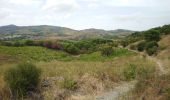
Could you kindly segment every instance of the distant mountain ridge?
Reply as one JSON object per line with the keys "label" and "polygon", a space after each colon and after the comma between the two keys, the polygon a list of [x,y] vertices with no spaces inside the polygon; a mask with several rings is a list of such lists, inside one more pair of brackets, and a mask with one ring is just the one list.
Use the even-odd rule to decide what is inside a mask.
{"label": "distant mountain ridge", "polygon": [[135,31],[121,29],[113,30],[109,30],[109,31],[101,29],[95,29],[95,28],[80,30],[75,30],[70,28],[55,26],[46,25],[32,26],[21,26],[11,25],[7,25],[5,26],[1,26],[0,29],[0,34],[1,38],[6,38],[3,36],[12,35],[17,35],[23,37],[23,36],[29,38],[60,38],[58,37],[67,38],[74,38],[79,39],[91,37],[96,37],[111,36],[128,35],[134,32]]}

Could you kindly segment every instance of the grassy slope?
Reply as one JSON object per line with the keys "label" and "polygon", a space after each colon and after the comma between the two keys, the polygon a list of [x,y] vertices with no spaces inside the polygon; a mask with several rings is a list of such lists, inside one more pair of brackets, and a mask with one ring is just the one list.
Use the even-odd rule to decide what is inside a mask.
{"label": "grassy slope", "polygon": [[[162,75],[160,76],[156,73],[152,75],[151,75],[147,78],[143,78],[139,79],[139,82],[138,82],[134,91],[131,92],[133,93],[128,95],[130,95],[129,98],[125,98],[128,100],[128,99],[137,100],[142,100],[140,99],[149,100],[169,100],[170,96],[170,78],[169,80],[170,75],[168,72],[166,75]],[[160,49],[156,57],[156,58],[160,60],[163,65],[164,69],[169,70],[170,70],[170,43],[170,35],[165,35],[167,36],[163,36],[161,40],[159,42]]]}
{"label": "grassy slope", "polygon": [[161,49],[157,56],[157,58],[161,60],[164,64],[165,69],[170,71],[170,35],[168,35],[164,37],[160,40],[162,41],[159,41],[159,44]]}
{"label": "grassy slope", "polygon": [[121,49],[116,49],[114,53],[109,57],[106,57],[102,56],[100,52],[96,52],[89,54],[83,54],[76,56],[72,56],[64,52],[60,51],[47,49],[42,47],[33,47],[35,46],[29,47],[28,46],[22,47],[14,47],[0,46],[0,57],[5,56],[12,59],[13,58],[18,59],[22,61],[37,61],[35,62],[42,61],[48,61],[57,60],[68,61],[73,60],[90,61],[103,61],[111,59],[115,57],[126,56],[130,56],[136,54],[127,50]]}
{"label": "grassy slope", "polygon": [[[68,86],[70,86],[70,81],[73,82],[72,81],[77,83],[76,86],[78,87],[76,91],[81,91],[86,94],[92,93],[96,93],[102,91],[103,89],[110,88],[116,83],[120,81],[125,81],[124,75],[123,71],[131,64],[135,65],[136,66],[140,69],[141,68],[147,69],[152,68],[155,66],[153,62],[146,61],[145,59],[127,50],[121,49],[116,49],[114,53],[109,57],[104,57],[99,53],[101,52],[97,52],[90,54],[84,54],[76,56],[72,56],[60,51],[57,51],[44,48],[40,47],[9,47],[1,46],[0,49],[0,55],[8,55],[11,59],[13,58],[17,58],[22,60],[37,61],[35,62],[38,67],[42,69],[43,73],[42,74],[42,79],[49,79],[53,77],[55,78],[57,77],[61,77],[69,80],[69,82],[66,82],[54,81],[54,85],[49,89],[48,89],[42,92],[47,100],[55,99],[53,98],[56,97],[56,93],[54,96],[54,92],[62,90],[62,89],[67,90]],[[0,93],[1,95],[4,91],[8,91],[6,84],[3,80],[3,75],[6,71],[8,69],[16,65],[14,64],[7,64],[7,63],[0,66],[0,80],[3,84],[0,85]],[[8,92],[4,94],[3,95],[9,96]],[[63,60],[65,61],[60,61]]]}
{"label": "grassy slope", "polygon": [[48,49],[41,47],[26,47],[28,46],[24,47],[12,47],[0,46],[0,55],[3,55],[10,56],[19,60],[24,61],[49,61],[57,59],[63,60],[67,59],[68,56],[69,55],[61,51],[56,51]]}

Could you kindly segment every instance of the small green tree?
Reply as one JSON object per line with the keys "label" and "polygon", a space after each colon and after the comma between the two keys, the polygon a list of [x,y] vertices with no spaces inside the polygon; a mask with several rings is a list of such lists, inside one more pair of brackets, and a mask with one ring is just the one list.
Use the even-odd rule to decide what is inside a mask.
{"label": "small green tree", "polygon": [[141,41],[143,42],[138,43],[137,47],[138,51],[142,52],[143,51],[144,51],[146,43],[147,42]]}
{"label": "small green tree", "polygon": [[156,53],[158,48],[159,47],[154,46],[154,47],[146,49],[146,51],[148,55],[152,55]]}
{"label": "small green tree", "polygon": [[5,79],[7,83],[12,91],[13,95],[20,96],[18,97],[25,96],[28,91],[34,91],[37,87],[40,81],[40,75],[41,73],[40,69],[39,69],[34,65],[30,63],[23,63],[21,64],[20,64],[15,67],[8,70],[5,75]]}
{"label": "small green tree", "polygon": [[125,47],[129,45],[129,44],[128,40],[123,40],[120,42],[123,47]]}
{"label": "small green tree", "polygon": [[34,41],[32,40],[26,40],[25,43],[25,45],[32,46],[34,45]]}
{"label": "small green tree", "polygon": [[148,42],[146,45],[146,52],[149,54],[147,55],[152,55],[156,53],[158,48],[158,45],[156,41],[150,41],[152,42]]}
{"label": "small green tree", "polygon": [[21,42],[17,41],[13,43],[13,46],[18,47],[23,46],[23,44]]}
{"label": "small green tree", "polygon": [[69,53],[74,54],[78,54],[79,50],[75,45],[71,44],[67,46],[66,51]]}
{"label": "small green tree", "polygon": [[112,47],[110,46],[104,46],[101,48],[101,52],[103,56],[108,56],[112,55],[114,51]]}
{"label": "small green tree", "polygon": [[144,33],[146,34],[143,36],[145,36],[145,40],[150,41],[159,41],[160,39],[160,35],[159,31],[155,30],[150,30]]}

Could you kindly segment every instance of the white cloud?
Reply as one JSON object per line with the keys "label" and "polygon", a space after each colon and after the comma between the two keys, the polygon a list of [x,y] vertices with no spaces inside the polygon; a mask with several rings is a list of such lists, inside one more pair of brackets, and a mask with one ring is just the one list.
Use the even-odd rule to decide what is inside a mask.
{"label": "white cloud", "polygon": [[78,3],[74,0],[46,0],[46,2],[42,9],[45,10],[54,10],[58,12],[60,12],[61,10],[61,12],[69,10],[67,11],[71,11],[77,9],[79,7]]}
{"label": "white cloud", "polygon": [[28,5],[39,4],[43,1],[41,0],[9,0],[9,3],[19,5]]}
{"label": "white cloud", "polygon": [[[0,0],[0,25],[10,24],[23,25],[28,25],[47,24],[61,26],[65,26],[77,29],[88,28],[92,26],[98,28],[112,29],[117,28],[142,29],[152,27],[155,25],[159,26],[159,25],[170,23],[170,0],[163,0],[165,1],[157,0]],[[151,24],[146,24],[146,23],[150,23]]]}

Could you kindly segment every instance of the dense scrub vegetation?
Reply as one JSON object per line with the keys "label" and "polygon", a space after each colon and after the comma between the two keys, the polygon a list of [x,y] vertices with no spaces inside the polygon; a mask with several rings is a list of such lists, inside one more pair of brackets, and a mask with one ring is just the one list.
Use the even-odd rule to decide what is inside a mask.
{"label": "dense scrub vegetation", "polygon": [[28,63],[22,63],[24,64],[19,64],[19,65],[8,70],[5,75],[5,80],[9,86],[11,90],[13,97],[13,99],[17,99],[16,98],[25,96],[28,92],[33,91],[35,91],[38,87],[38,85],[40,81],[40,76],[41,72],[40,69],[36,68],[36,66],[32,64]]}
{"label": "dense scrub vegetation", "polygon": [[[156,54],[157,50],[158,52],[159,46],[157,45],[152,45],[152,43],[160,42],[158,41],[160,40],[162,36],[169,34],[170,34],[170,25],[163,25],[165,26],[153,28],[149,30],[141,32],[135,32],[128,36],[120,42],[123,47],[128,47],[126,46],[130,45],[130,48],[134,50],[137,50],[141,52],[146,51],[146,54],[147,52],[149,56],[150,55]],[[132,44],[136,42],[138,42],[138,44],[136,44],[134,44],[136,45]]]}
{"label": "dense scrub vegetation", "polygon": [[74,54],[91,53],[97,51],[100,45],[104,44],[108,44],[113,46],[117,46],[117,43],[112,41],[113,40],[103,39],[85,39],[87,40],[73,41],[66,40],[56,41],[48,41],[50,40],[45,41],[39,40],[35,41],[31,40],[15,41],[5,41],[1,42],[1,45],[8,46],[20,47],[25,46],[40,46],[45,47],[50,49],[61,50],[74,55]]}

